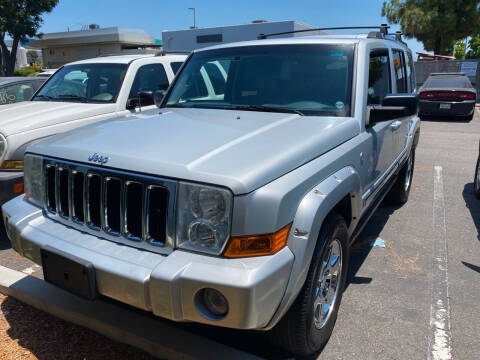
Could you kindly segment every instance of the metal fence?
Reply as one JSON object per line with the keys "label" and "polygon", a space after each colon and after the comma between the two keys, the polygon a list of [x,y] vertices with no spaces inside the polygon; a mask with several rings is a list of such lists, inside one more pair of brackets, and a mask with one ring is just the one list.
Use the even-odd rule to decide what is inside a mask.
{"label": "metal fence", "polygon": [[423,84],[427,78],[430,73],[455,72],[461,72],[462,68],[462,63],[469,62],[477,62],[477,68],[475,76],[468,76],[473,86],[477,88],[477,93],[480,94],[480,59],[475,59],[473,60],[443,60],[425,61],[415,62],[415,68],[416,76],[417,88]]}

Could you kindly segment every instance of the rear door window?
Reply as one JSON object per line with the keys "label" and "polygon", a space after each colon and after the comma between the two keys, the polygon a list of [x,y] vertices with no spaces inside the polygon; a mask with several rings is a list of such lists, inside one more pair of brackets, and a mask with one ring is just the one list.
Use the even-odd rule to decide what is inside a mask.
{"label": "rear door window", "polygon": [[396,93],[404,93],[408,92],[407,87],[407,80],[406,76],[405,63],[404,54],[402,50],[392,49],[393,55],[394,76],[396,84]]}
{"label": "rear door window", "polygon": [[178,74],[177,73],[182,65],[184,63],[182,62],[173,62],[171,63],[170,63],[172,70],[174,74]]}
{"label": "rear door window", "polygon": [[414,91],[416,87],[415,79],[415,75],[414,64],[412,55],[410,51],[406,51],[407,57],[407,65],[406,69],[408,82],[410,85],[410,92],[414,92]]}
{"label": "rear door window", "polygon": [[370,52],[369,69],[369,75],[367,104],[381,104],[385,96],[391,92],[390,79],[389,57],[387,49],[377,49]]}

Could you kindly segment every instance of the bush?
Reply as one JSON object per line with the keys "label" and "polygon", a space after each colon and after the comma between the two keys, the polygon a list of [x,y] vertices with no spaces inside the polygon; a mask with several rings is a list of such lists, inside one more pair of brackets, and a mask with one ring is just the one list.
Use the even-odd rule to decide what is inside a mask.
{"label": "bush", "polygon": [[20,69],[14,71],[14,76],[35,76],[39,73],[43,71],[42,70],[41,66],[36,64],[32,64],[31,66],[28,66],[24,68]]}

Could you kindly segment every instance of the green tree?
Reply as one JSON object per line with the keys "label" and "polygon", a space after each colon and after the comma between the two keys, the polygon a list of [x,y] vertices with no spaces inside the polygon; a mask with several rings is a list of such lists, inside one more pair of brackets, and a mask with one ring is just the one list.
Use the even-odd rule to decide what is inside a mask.
{"label": "green tree", "polygon": [[464,41],[463,40],[459,40],[455,42],[454,47],[454,55],[457,60],[459,60],[464,59],[466,52],[466,45]]}
{"label": "green tree", "polygon": [[[14,70],[18,45],[20,40],[25,40],[29,37],[38,36],[37,32],[43,22],[42,15],[47,12],[51,12],[58,2],[58,0],[0,0],[0,75],[9,76],[13,74]],[[13,39],[11,50],[8,49],[5,40],[7,34]]]}
{"label": "green tree", "polygon": [[477,35],[472,37],[469,42],[469,49],[466,55],[467,60],[468,59],[480,59],[480,34]]}
{"label": "green tree", "polygon": [[480,26],[480,11],[479,7],[480,1],[476,0],[390,0],[383,3],[382,12],[382,16],[386,16],[387,20],[391,23],[400,24],[403,33],[409,38],[415,38],[423,43],[424,48],[437,54],[450,55],[453,49],[453,45],[457,39],[461,39],[471,35],[477,32]]}

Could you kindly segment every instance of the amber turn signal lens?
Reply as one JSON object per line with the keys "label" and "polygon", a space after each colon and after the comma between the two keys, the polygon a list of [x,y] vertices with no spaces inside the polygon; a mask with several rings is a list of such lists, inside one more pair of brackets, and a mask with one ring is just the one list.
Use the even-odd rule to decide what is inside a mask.
{"label": "amber turn signal lens", "polygon": [[231,238],[226,250],[224,253],[224,257],[232,258],[247,257],[270,255],[274,254],[286,246],[288,235],[292,224],[289,224],[274,233],[249,236],[239,236]]}
{"label": "amber turn signal lens", "polygon": [[6,160],[2,163],[0,168],[6,170],[23,170],[24,166],[24,161],[22,160]]}
{"label": "amber turn signal lens", "polygon": [[24,184],[23,182],[21,183],[14,184],[14,193],[22,193],[24,190]]}

